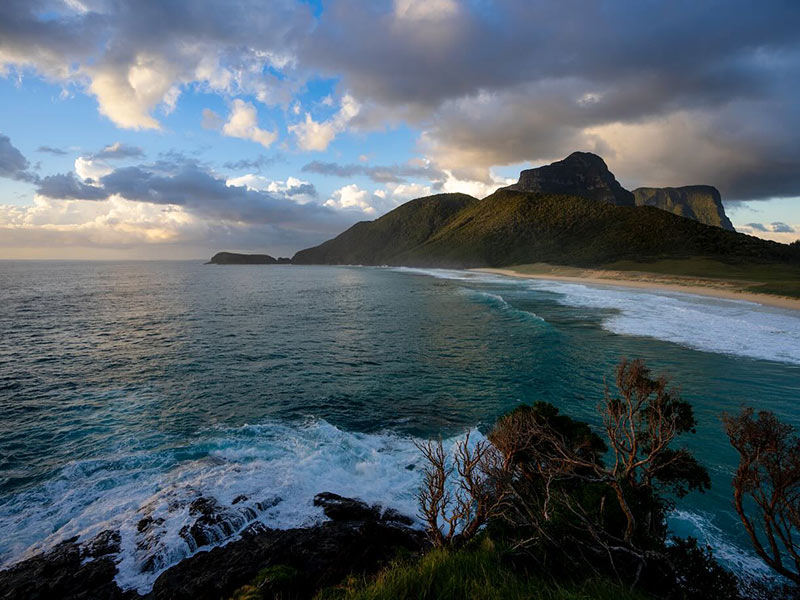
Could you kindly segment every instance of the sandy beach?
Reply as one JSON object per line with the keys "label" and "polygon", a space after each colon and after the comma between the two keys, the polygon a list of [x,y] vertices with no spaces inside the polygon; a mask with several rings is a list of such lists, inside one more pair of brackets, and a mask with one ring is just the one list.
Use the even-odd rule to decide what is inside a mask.
{"label": "sandy beach", "polygon": [[522,278],[562,281],[630,288],[678,292],[727,299],[746,301],[787,309],[800,310],[800,299],[742,291],[735,281],[715,280],[687,277],[675,277],[639,272],[562,268],[554,267],[549,271],[543,268],[540,272],[527,272],[510,268],[477,268],[472,271]]}

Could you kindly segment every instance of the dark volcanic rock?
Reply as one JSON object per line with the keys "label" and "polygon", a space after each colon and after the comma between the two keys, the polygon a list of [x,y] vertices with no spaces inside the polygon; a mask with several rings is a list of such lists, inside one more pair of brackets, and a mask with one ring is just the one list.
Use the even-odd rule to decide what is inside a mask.
{"label": "dark volcanic rock", "polygon": [[564,159],[542,167],[522,171],[518,182],[504,189],[527,192],[535,192],[576,196],[611,204],[625,206],[635,206],[634,195],[622,187],[617,181],[601,157],[591,153],[581,152],[574,152]]}
{"label": "dark volcanic rock", "polygon": [[637,206],[653,206],[702,223],[719,227],[731,231],[735,230],[724,209],[719,191],[712,186],[702,185],[694,185],[675,188],[639,188],[633,191]]}
{"label": "dark volcanic rock", "polygon": [[[145,598],[155,600],[216,600],[229,597],[235,590],[249,583],[263,568],[274,567],[296,575],[282,585],[290,598],[310,598],[322,587],[335,584],[350,574],[362,574],[372,572],[394,557],[399,549],[417,552],[426,547],[424,533],[405,526],[412,520],[391,510],[381,512],[381,508],[329,493],[322,493],[315,500],[333,520],[308,528],[272,531],[259,523],[250,524],[239,537],[226,545],[199,552],[163,572]],[[123,592],[114,581],[117,568],[115,562],[121,544],[118,532],[104,531],[88,543],[78,544],[76,539],[67,540],[48,552],[22,562],[0,573],[0,600],[137,600],[143,597],[133,591]],[[184,532],[197,544],[213,536],[230,516],[231,510],[208,498],[199,497],[188,507],[196,528]],[[141,531],[155,531],[156,519],[145,517],[136,526]],[[277,499],[254,503],[254,510],[263,510],[281,500]],[[242,497],[236,503],[237,509],[251,502]]]}
{"label": "dark volcanic rock", "polygon": [[383,563],[393,558],[399,548],[415,551],[421,550],[426,542],[421,532],[374,521],[344,522],[331,521],[312,528],[285,530],[266,530],[257,526],[248,527],[240,539],[223,546],[199,553],[168,570],[158,578],[152,592],[146,597],[158,600],[214,600],[227,597],[256,576],[264,568],[278,565],[291,567],[301,573],[292,590],[292,597],[309,598],[321,587],[335,584],[351,573],[362,573],[374,571]]}
{"label": "dark volcanic rock", "polygon": [[322,507],[325,515],[333,521],[356,521],[379,520],[381,516],[380,509],[374,506],[370,506],[361,500],[346,498],[330,492],[324,492],[316,495],[313,502],[315,506]]}
{"label": "dark volcanic rock", "polygon": [[234,265],[267,265],[278,264],[280,261],[268,255],[256,254],[242,254],[226,252],[219,252],[213,256],[207,264]]}
{"label": "dark volcanic rock", "polygon": [[48,552],[24,561],[0,573],[0,597],[4,600],[98,600],[132,600],[139,597],[135,592],[123,592],[114,581],[116,566],[109,554],[118,551],[119,535],[115,532],[104,532],[82,547],[77,543],[75,538],[63,542]]}

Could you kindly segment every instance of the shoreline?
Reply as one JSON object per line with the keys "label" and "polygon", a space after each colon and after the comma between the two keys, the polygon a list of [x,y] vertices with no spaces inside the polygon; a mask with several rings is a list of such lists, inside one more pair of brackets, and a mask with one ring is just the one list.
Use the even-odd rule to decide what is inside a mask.
{"label": "shoreline", "polygon": [[[518,271],[511,267],[504,268],[474,268],[469,271],[527,279],[559,281],[627,288],[676,292],[722,299],[746,301],[767,306],[800,311],[800,299],[738,290],[728,282],[720,282],[697,278],[692,278],[692,282],[685,283],[678,279],[656,274],[642,273],[642,277],[636,279],[632,273],[624,273],[619,271],[583,270],[580,274],[568,275],[553,273],[529,273]],[[729,287],[714,287],[723,285],[727,283]]]}

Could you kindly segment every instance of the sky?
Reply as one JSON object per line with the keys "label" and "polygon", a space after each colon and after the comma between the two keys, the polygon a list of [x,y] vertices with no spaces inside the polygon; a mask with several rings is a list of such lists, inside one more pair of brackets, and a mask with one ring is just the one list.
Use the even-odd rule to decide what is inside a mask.
{"label": "sky", "polygon": [[800,239],[800,18],[796,1],[751,1],[431,0],[3,0],[0,4],[0,259],[197,259],[221,250],[288,255],[338,234],[357,221],[373,219],[408,200],[433,193],[459,191],[482,197],[517,179],[519,170],[550,163],[578,150],[599,153],[624,187],[708,184],[720,189],[726,210],[738,231],[783,242]]}

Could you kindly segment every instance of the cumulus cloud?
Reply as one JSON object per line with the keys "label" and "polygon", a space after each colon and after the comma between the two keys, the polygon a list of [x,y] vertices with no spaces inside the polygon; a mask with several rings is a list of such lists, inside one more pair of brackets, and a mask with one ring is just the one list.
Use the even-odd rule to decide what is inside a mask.
{"label": "cumulus cloud", "polygon": [[264,103],[287,103],[298,81],[263,74],[267,68],[291,69],[294,63],[294,48],[313,22],[308,6],[283,0],[270,3],[268,10],[253,0],[230,2],[207,0],[199,7],[193,0],[147,3],[130,0],[115,2],[55,3],[50,0],[7,0],[0,4],[0,72],[31,69],[55,81],[84,90],[97,99],[99,112],[121,127],[133,129],[161,129],[158,112],[166,115],[174,108],[183,88],[193,84],[224,94],[251,94]]}
{"label": "cumulus cloud", "polygon": [[298,147],[307,151],[324,151],[339,133],[343,132],[351,120],[357,116],[360,110],[360,104],[348,94],[342,97],[339,111],[329,120],[318,122],[313,119],[310,113],[306,113],[304,121],[287,127],[289,131],[295,135]]}
{"label": "cumulus cloud", "polygon": [[366,190],[360,188],[355,184],[350,184],[338,189],[334,191],[330,198],[325,202],[325,206],[340,210],[351,211],[359,211],[366,215],[375,216],[379,210],[375,205],[382,204],[386,199],[380,195],[376,195]]}
{"label": "cumulus cloud", "polygon": [[3,177],[20,181],[31,182],[36,182],[38,178],[34,173],[30,172],[30,164],[23,154],[12,144],[10,138],[4,135],[0,134],[0,177]]}
{"label": "cumulus cloud", "polygon": [[37,194],[43,197],[53,199],[86,200],[105,200],[109,195],[104,189],[94,185],[89,185],[78,179],[73,173],[51,175],[43,178],[39,183]]}
{"label": "cumulus cloud", "polygon": [[258,121],[257,110],[253,104],[236,98],[231,105],[231,110],[227,121],[222,127],[222,133],[227,136],[254,141],[265,147],[269,147],[277,138],[277,133],[259,128]]}
{"label": "cumulus cloud", "polygon": [[761,223],[751,222],[753,223],[747,223],[746,226],[747,227],[752,230],[761,232],[765,232],[769,231],[765,225]]}
{"label": "cumulus cloud", "polygon": [[310,202],[317,198],[318,194],[315,187],[312,183],[298,179],[294,177],[289,177],[285,181],[279,180],[273,180],[259,175],[251,174],[245,175],[228,179],[226,183],[230,186],[243,186],[250,190],[261,191],[282,195],[296,202],[303,204]]}

